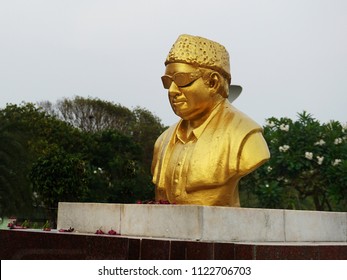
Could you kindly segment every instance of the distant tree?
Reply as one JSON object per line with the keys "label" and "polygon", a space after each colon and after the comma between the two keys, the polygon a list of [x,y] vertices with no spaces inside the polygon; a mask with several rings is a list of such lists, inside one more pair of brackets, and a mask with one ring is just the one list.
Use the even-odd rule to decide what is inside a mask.
{"label": "distant tree", "polygon": [[[76,101],[63,102],[66,110],[67,120],[50,102],[42,103],[45,108],[29,103],[17,105],[10,104],[0,111],[0,136],[2,143],[0,150],[0,211],[17,215],[21,213],[31,216],[41,209],[49,209],[52,221],[58,201],[83,201],[132,203],[138,200],[149,200],[153,198],[154,187],[151,181],[150,166],[154,142],[164,128],[159,119],[147,110],[137,107],[133,112],[121,106],[98,100],[85,100],[81,98]],[[69,113],[68,104],[74,105]]]}
{"label": "distant tree", "polygon": [[23,215],[33,215],[41,211],[41,204],[40,197],[36,196],[29,178],[29,174],[33,163],[40,157],[48,153],[54,147],[58,147],[70,153],[77,153],[87,145],[87,139],[79,130],[64,122],[48,115],[33,104],[29,103],[24,103],[20,105],[10,104],[0,111],[0,136],[2,144],[0,148],[1,159],[0,160],[0,209],[6,209],[7,214],[20,216]]}
{"label": "distant tree", "polygon": [[150,176],[150,171],[154,144],[159,135],[163,132],[165,128],[162,124],[159,118],[146,109],[137,107],[132,111],[121,105],[94,98],[84,98],[78,96],[71,100],[66,98],[59,101],[55,105],[46,101],[39,104],[44,110],[50,114],[58,117],[62,120],[83,131],[88,132],[95,133],[108,130],[117,131],[121,134],[130,137],[140,148],[141,157],[139,160],[143,168],[147,173],[146,177]]}
{"label": "distant tree", "polygon": [[[32,197],[30,188],[27,188],[27,179],[22,172],[25,167],[27,160],[26,154],[23,145],[17,135],[9,131],[8,125],[4,119],[0,119],[0,124],[0,200],[0,217],[4,215],[11,215],[28,212],[32,205]],[[19,156],[21,159],[19,162],[18,158]]]}
{"label": "distant tree", "polygon": [[84,161],[80,155],[68,153],[58,147],[51,146],[51,149],[44,155],[38,158],[34,163],[29,175],[32,183],[33,183],[33,189],[40,197],[50,214],[51,221],[54,223],[56,216],[56,212],[59,201],[65,201],[69,202],[74,201],[79,201],[83,200],[88,188],[89,171],[87,167],[88,163]]}
{"label": "distant tree", "polygon": [[24,103],[21,105],[16,105],[10,104],[4,109],[0,111],[0,115],[8,124],[8,129],[13,133],[17,133],[20,139],[26,144],[26,148],[31,152],[31,156],[35,157],[44,151],[46,146],[53,144],[56,144],[63,147],[66,151],[74,151],[80,149],[83,144],[84,146],[84,140],[79,130],[75,128],[71,125],[55,117],[50,115],[32,103]]}
{"label": "distant tree", "polygon": [[18,215],[32,212],[32,208],[33,200],[31,187],[27,176],[29,169],[31,157],[28,147],[29,140],[27,131],[20,129],[19,121],[21,113],[21,110],[16,106],[8,106],[8,107],[0,111],[0,196],[0,215]]}
{"label": "distant tree", "polygon": [[347,211],[347,128],[336,121],[322,124],[308,113],[304,112],[298,115],[298,120],[294,121],[288,118],[269,118],[264,129],[264,135],[268,143],[272,158],[264,165],[243,179],[240,184],[245,206],[252,202],[257,207],[323,210]]}
{"label": "distant tree", "polygon": [[128,135],[133,122],[135,121],[134,116],[130,110],[123,106],[95,98],[85,98],[77,96],[73,99],[65,98],[59,101],[54,105],[46,101],[38,104],[48,113],[55,116],[72,125],[84,131],[95,132],[110,129],[115,129],[124,134]]}
{"label": "distant tree", "polygon": [[137,144],[141,146],[143,151],[142,156],[142,160],[146,167],[150,170],[153,154],[153,150],[155,142],[158,137],[164,131],[165,127],[161,123],[160,119],[149,111],[140,107],[136,107],[133,111],[136,120],[133,125],[132,130],[132,137]]}
{"label": "distant tree", "polygon": [[122,134],[115,130],[105,130],[93,135],[93,143],[89,152],[91,171],[91,181],[89,189],[89,195],[87,200],[91,201],[127,203],[133,203],[139,200],[152,199],[154,192],[151,182],[150,174],[144,169],[144,165],[141,161],[142,151],[141,147],[133,141],[131,137]]}

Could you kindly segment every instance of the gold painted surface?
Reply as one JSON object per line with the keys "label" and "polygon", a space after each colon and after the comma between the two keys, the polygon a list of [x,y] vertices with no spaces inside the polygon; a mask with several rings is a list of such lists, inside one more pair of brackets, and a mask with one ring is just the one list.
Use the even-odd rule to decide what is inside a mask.
{"label": "gold painted surface", "polygon": [[270,156],[268,148],[262,134],[262,128],[245,114],[235,108],[227,99],[229,91],[230,77],[229,54],[222,45],[204,38],[188,35],[181,35],[172,47],[165,62],[166,68],[162,81],[164,86],[168,91],[168,96],[172,109],[181,119],[178,123],[167,129],[157,140],[155,144],[152,167],[153,181],[156,187],[156,200],[166,200],[171,203],[184,204],[231,206],[236,207],[240,206],[238,188],[238,183],[241,178],[254,170],[268,160]]}
{"label": "gold painted surface", "polygon": [[179,37],[173,45],[166,59],[165,64],[166,65],[177,62],[182,63],[186,63],[195,66],[199,67],[203,67],[213,69],[223,74],[227,78],[230,84],[231,78],[230,66],[229,59],[229,55],[225,47],[218,43],[199,36],[193,36],[185,34],[179,36]]}

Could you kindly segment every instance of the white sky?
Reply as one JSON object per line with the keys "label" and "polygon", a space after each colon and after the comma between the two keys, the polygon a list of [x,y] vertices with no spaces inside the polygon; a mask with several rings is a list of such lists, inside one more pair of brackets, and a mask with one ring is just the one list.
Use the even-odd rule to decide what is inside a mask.
{"label": "white sky", "polygon": [[148,109],[160,118],[166,126],[178,121],[178,117],[172,112],[160,79],[165,69],[164,64],[166,56],[177,37],[183,33],[205,37],[223,44],[230,52],[233,83],[243,86],[243,93],[233,104],[261,124],[270,116],[296,118],[296,114],[305,110],[321,121],[337,120],[346,123],[347,116],[347,0],[177,0],[173,1],[151,0],[0,0],[0,108],[6,107],[6,103],[36,102],[46,100],[53,102],[64,97],[72,98],[76,95],[97,98],[118,103],[131,109],[138,106]]}

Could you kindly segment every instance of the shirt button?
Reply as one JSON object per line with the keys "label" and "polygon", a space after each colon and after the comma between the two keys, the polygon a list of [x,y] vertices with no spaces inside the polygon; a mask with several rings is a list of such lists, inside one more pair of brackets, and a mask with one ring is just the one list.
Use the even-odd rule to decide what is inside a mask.
{"label": "shirt button", "polygon": [[175,179],[174,182],[175,183],[177,184],[179,181],[178,179]]}
{"label": "shirt button", "polygon": [[183,163],[179,162],[177,164],[178,166],[182,166],[180,165]]}

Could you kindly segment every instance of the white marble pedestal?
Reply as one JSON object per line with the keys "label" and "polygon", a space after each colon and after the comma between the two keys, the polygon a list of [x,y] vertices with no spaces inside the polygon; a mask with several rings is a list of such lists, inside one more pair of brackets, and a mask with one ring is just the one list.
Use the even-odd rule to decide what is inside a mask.
{"label": "white marble pedestal", "polygon": [[95,233],[98,228],[106,232],[112,228],[123,236],[131,236],[185,240],[213,242],[347,242],[347,212],[329,212],[265,209],[218,207],[186,205],[122,204],[86,203],[71,203],[59,202],[57,228],[74,228],[75,232],[86,233]]}

